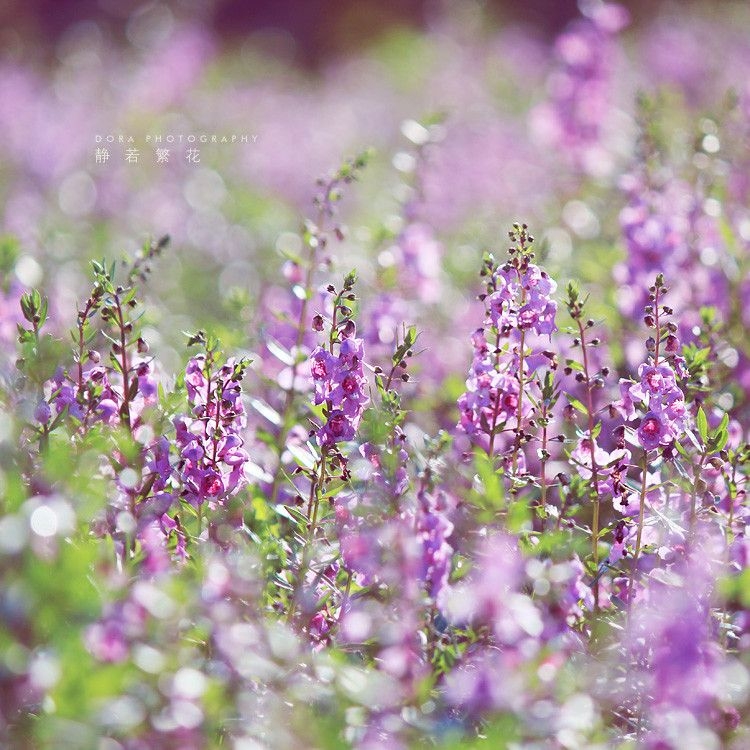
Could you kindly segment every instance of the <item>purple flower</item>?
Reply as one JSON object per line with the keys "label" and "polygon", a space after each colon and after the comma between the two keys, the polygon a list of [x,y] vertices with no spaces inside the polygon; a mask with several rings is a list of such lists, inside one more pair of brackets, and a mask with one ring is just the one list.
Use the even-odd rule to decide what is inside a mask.
{"label": "purple flower", "polygon": [[623,483],[630,463],[631,455],[627,449],[622,448],[609,452],[601,448],[594,439],[584,436],[578,442],[569,457],[582,478],[588,481],[593,477],[593,462],[596,462],[597,474],[597,492],[603,495],[607,494],[617,497],[626,489]]}
{"label": "purple flower", "polygon": [[205,355],[197,355],[190,360],[186,368],[185,383],[188,393],[189,400],[193,403],[205,403],[206,391],[208,384],[204,373],[205,363]]}
{"label": "purple flower", "polygon": [[637,431],[638,441],[645,450],[652,450],[662,445],[666,445],[673,441],[673,436],[667,424],[662,420],[662,416],[656,412],[650,411],[645,415],[641,421]]}
{"label": "purple flower", "polygon": [[631,389],[634,385],[633,381],[625,379],[620,379],[619,386],[621,396],[620,400],[613,402],[612,407],[618,411],[623,418],[627,421],[634,419],[636,414],[634,402],[631,393]]}
{"label": "purple flower", "polygon": [[[222,502],[241,487],[245,480],[244,469],[249,460],[241,434],[246,422],[240,383],[235,378],[235,362],[230,358],[216,373],[206,370],[206,358],[200,354],[189,362],[186,369],[186,383],[190,382],[187,396],[193,407],[193,416],[181,415],[175,419],[176,441],[180,457],[176,474],[183,487],[185,498],[196,507],[208,499]],[[164,472],[167,468],[162,449],[160,471]]]}
{"label": "purple flower", "polygon": [[310,363],[310,370],[315,390],[315,404],[326,403],[328,408],[326,423],[317,431],[317,437],[320,445],[327,445],[353,440],[363,412],[369,400],[367,392],[367,380],[363,372],[364,340],[352,337],[345,337],[340,343],[338,357],[318,346],[311,354]]}
{"label": "purple flower", "polygon": [[665,364],[656,365],[643,363],[639,368],[638,373],[641,382],[631,389],[631,395],[645,401],[647,393],[649,397],[660,396],[675,388],[675,374],[671,367]]}
{"label": "purple flower", "polygon": [[102,398],[99,402],[96,409],[96,412],[103,422],[111,425],[115,423],[119,415],[118,404],[112,399],[108,398]]}
{"label": "purple flower", "polygon": [[46,425],[48,424],[51,418],[51,409],[47,401],[41,400],[34,410],[34,418],[39,424]]}
{"label": "purple flower", "polygon": [[447,506],[446,496],[442,493],[434,495],[423,490],[418,493],[417,533],[422,547],[422,566],[421,577],[427,585],[429,595],[435,600],[439,598],[448,581],[453,553],[453,548],[447,541],[453,532],[453,525],[446,516]]}
{"label": "purple flower", "polygon": [[[326,350],[321,347],[317,347],[311,354],[310,367],[310,372],[316,388],[316,397],[318,396],[319,390],[325,383],[331,379],[336,369],[337,359]],[[321,403],[323,399],[320,400],[315,403]]]}
{"label": "purple flower", "polygon": [[326,445],[349,441],[353,439],[355,435],[355,428],[349,416],[341,410],[333,410],[328,415],[325,425],[316,432],[320,445]]}

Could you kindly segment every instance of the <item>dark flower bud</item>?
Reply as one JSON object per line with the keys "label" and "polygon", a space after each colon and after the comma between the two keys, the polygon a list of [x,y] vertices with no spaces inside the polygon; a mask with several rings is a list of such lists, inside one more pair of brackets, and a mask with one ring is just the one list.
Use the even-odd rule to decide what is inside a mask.
{"label": "dark flower bud", "polygon": [[316,314],[312,320],[312,326],[313,330],[318,332],[323,331],[324,325],[324,321],[322,315]]}
{"label": "dark flower bud", "polygon": [[676,452],[672,443],[666,446],[662,450],[662,457],[666,460],[670,460],[676,456]]}

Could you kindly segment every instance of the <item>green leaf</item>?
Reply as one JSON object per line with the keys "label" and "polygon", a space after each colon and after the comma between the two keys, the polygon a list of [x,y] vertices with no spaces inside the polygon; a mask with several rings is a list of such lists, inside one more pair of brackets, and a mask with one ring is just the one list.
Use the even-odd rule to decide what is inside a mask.
{"label": "green leaf", "polygon": [[709,443],[709,447],[712,452],[718,452],[724,449],[728,441],[728,431],[725,429],[718,429],[711,437]]}
{"label": "green leaf", "polygon": [[494,467],[492,459],[478,449],[475,454],[475,464],[477,472],[477,477],[481,486],[481,491],[476,493],[479,495],[479,506],[485,508],[502,508],[505,504],[505,491],[500,477]]}
{"label": "green leaf", "polygon": [[569,394],[565,394],[569,404],[575,409],[584,415],[588,416],[588,410],[586,406],[573,396]]}
{"label": "green leaf", "polygon": [[704,446],[707,442],[708,436],[708,422],[704,411],[702,407],[699,407],[696,417],[696,424],[700,438]]}
{"label": "green leaf", "polygon": [[507,516],[507,527],[512,532],[517,533],[526,528],[530,528],[531,522],[531,514],[527,500],[521,499],[510,505]]}

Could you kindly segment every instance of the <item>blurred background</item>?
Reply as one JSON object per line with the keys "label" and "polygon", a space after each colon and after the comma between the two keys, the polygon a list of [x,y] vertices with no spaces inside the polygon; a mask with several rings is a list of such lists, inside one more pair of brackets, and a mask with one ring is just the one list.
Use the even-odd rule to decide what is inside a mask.
{"label": "blurred background", "polygon": [[444,370],[462,372],[468,360],[466,332],[477,324],[476,273],[484,249],[500,246],[511,222],[525,219],[537,236],[544,263],[564,280],[575,275],[603,290],[595,303],[605,318],[619,307],[612,275],[625,254],[617,218],[627,199],[620,180],[638,162],[646,100],[661,101],[659,118],[669,118],[670,149],[682,159],[708,112],[722,118],[750,81],[750,10],[746,2],[663,2],[632,0],[615,7],[591,0],[444,2],[429,0],[328,0],[133,2],[103,0],[31,2],[0,0],[0,232],[18,237],[19,254],[6,262],[5,275],[21,286],[42,286],[51,297],[54,321],[63,329],[73,323],[76,302],[86,291],[90,258],[132,256],[148,238],[169,234],[173,243],[144,292],[148,301],[147,336],[169,371],[183,359],[182,331],[201,324],[222,331],[229,344],[253,350],[268,331],[263,321],[289,297],[283,264],[301,248],[300,227],[313,214],[314,181],[352,155],[372,146],[375,155],[358,185],[348,189],[341,208],[348,238],[334,249],[332,276],[356,266],[373,299],[363,301],[363,317],[384,329],[405,318],[426,324],[425,341],[442,342]]}
{"label": "blurred background", "polygon": [[[168,4],[172,13],[179,17],[200,22],[226,45],[242,43],[249,34],[263,34],[276,38],[285,55],[291,55],[295,63],[305,67],[317,67],[334,57],[357,50],[397,26],[426,30],[434,18],[444,15],[450,4],[447,0],[288,0],[259,1],[227,0],[184,0]],[[54,42],[72,25],[85,19],[93,21],[108,29],[124,43],[127,38],[126,27],[128,19],[149,5],[142,2],[113,0],[43,1],[5,0],[0,7],[0,21],[5,28],[5,44],[18,43],[19,37],[32,44],[41,59],[53,52]],[[577,0],[527,0],[521,3],[504,0],[470,1],[496,22],[518,22],[535,27],[544,37],[553,35],[579,14]],[[652,15],[663,0],[627,0],[623,4],[637,17],[645,13]]]}

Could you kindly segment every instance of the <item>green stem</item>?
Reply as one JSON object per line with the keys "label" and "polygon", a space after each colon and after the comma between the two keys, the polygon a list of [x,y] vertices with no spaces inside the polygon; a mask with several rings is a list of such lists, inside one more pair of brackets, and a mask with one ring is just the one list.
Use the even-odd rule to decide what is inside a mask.
{"label": "green stem", "polygon": [[[518,454],[520,450],[522,435],[522,418],[523,396],[525,382],[524,375],[525,337],[525,331],[522,329],[520,339],[518,376],[519,384],[519,392],[516,419],[517,419],[516,433],[512,461],[512,479],[514,482],[518,464]],[[525,292],[521,304],[525,304]]]}
{"label": "green stem", "polygon": [[[497,432],[497,420],[499,415],[500,395],[498,392],[496,396],[490,433],[490,437],[487,452],[488,457],[492,457],[494,450],[494,445]],[[498,331],[496,335],[495,348],[495,371],[498,372],[500,365],[500,335]]]}
{"label": "green stem", "polygon": [[692,544],[697,516],[697,489],[701,474],[707,455],[705,448],[700,457],[699,463],[694,468],[693,481],[691,491],[691,501],[689,527],[689,539]]}
{"label": "green stem", "polygon": [[628,601],[627,605],[629,614],[631,608],[638,561],[640,556],[645,512],[645,502],[647,486],[647,452],[644,450],[641,467],[642,473],[642,479],[639,502],[639,517],[637,530],[636,543],[631,569],[631,573],[628,590]]}
{"label": "green stem", "polygon": [[129,368],[127,356],[127,345],[125,329],[125,322],[121,304],[118,295],[114,299],[117,312],[117,320],[120,336],[120,344],[121,364],[123,380],[123,404],[121,414],[127,428],[129,432],[131,428],[130,411],[130,389]]}
{"label": "green stem", "polygon": [[326,477],[327,450],[324,446],[321,452],[316,474],[312,477],[308,505],[308,518],[310,519],[301,561],[287,618],[287,622],[292,622],[296,613],[297,606],[301,593],[304,588],[304,581],[312,561],[312,553],[317,527],[320,502],[320,489],[324,488]]}
{"label": "green stem", "polygon": [[596,612],[599,608],[599,550],[598,546],[600,531],[600,500],[598,490],[598,467],[595,456],[594,421],[592,386],[590,375],[584,327],[579,316],[576,320],[578,327],[582,355],[586,388],[588,431],[592,478],[591,487],[593,502],[592,533],[592,554],[595,572],[595,577],[593,590]]}

